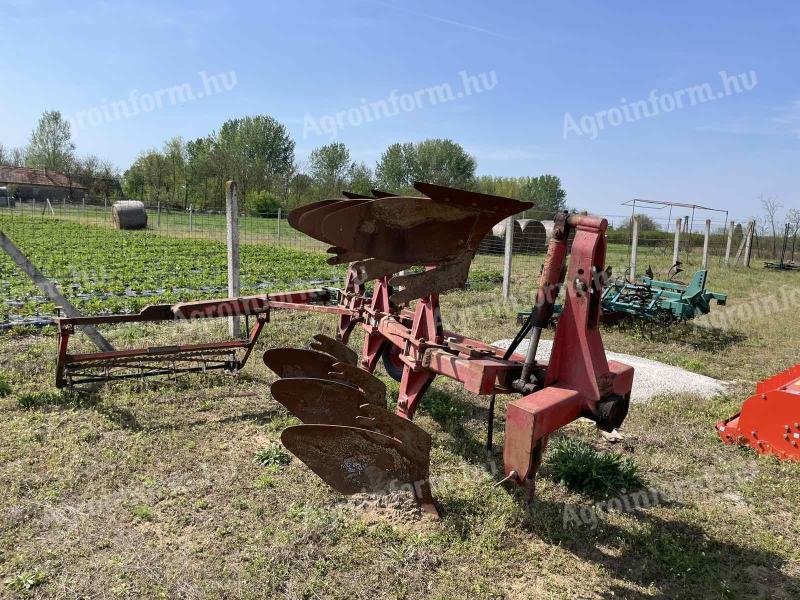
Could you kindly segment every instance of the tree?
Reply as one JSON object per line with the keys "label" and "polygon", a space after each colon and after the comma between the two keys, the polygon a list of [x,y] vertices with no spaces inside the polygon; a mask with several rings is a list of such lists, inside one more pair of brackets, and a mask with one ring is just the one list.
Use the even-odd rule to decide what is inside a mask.
{"label": "tree", "polygon": [[9,165],[18,167],[25,166],[27,159],[26,149],[17,147],[13,149],[10,154]]}
{"label": "tree", "polygon": [[178,205],[176,199],[180,198],[184,210],[188,209],[188,188],[186,184],[186,148],[182,138],[177,136],[172,138],[165,143],[163,152],[169,173],[168,174],[170,201],[171,205]]}
{"label": "tree", "polygon": [[341,143],[335,142],[313,150],[309,157],[309,175],[314,183],[323,195],[339,194],[345,183],[348,173],[353,166],[350,161],[350,153],[346,146]]}
{"label": "tree", "polygon": [[294,143],[291,139],[285,126],[269,116],[261,116],[239,118],[226,121],[215,138],[214,153],[220,172],[224,174],[224,178],[234,178],[239,185],[242,196],[246,198],[249,190],[274,190],[280,188],[282,193],[286,193],[285,183],[292,174],[294,162]]}
{"label": "tree", "polygon": [[[660,231],[661,227],[657,222],[657,221],[650,216],[645,214],[638,214],[639,220],[639,232],[656,231]],[[631,230],[631,219],[629,218],[621,222],[619,226],[620,230]]]}
{"label": "tree", "polygon": [[304,204],[312,200],[311,195],[313,184],[312,178],[303,173],[297,173],[289,180],[288,201],[288,207],[290,208]]}
{"label": "tree", "polygon": [[369,195],[371,190],[375,188],[375,183],[372,171],[363,163],[353,163],[350,168],[348,174],[348,182],[347,187],[349,190],[360,194]]}
{"label": "tree", "polygon": [[553,214],[566,208],[566,192],[562,189],[560,178],[553,175],[545,174],[538,177],[527,178],[521,185],[521,194],[523,200],[533,202],[536,211],[546,211]]}
{"label": "tree", "polygon": [[777,215],[783,205],[774,198],[761,195],[759,199],[762,207],[766,213],[766,224],[770,227],[772,235],[772,256],[777,256]]}
{"label": "tree", "polygon": [[186,171],[185,175],[188,194],[196,204],[205,208],[209,208],[209,192],[217,186],[217,171],[213,156],[214,148],[214,140],[212,136],[206,136],[186,143]]}
{"label": "tree", "polygon": [[472,185],[477,165],[476,160],[465,151],[462,146],[448,139],[430,139],[415,143],[396,143],[389,146],[378,162],[375,173],[379,187],[398,192],[410,192],[415,181],[421,181],[454,187],[467,188]]}
{"label": "tree", "polygon": [[786,219],[795,235],[800,231],[800,209],[793,208],[787,212]]}
{"label": "tree", "polygon": [[474,179],[477,165],[475,158],[469,155],[462,146],[448,139],[428,139],[414,145],[413,180],[437,184],[451,187],[468,188]]}
{"label": "tree", "polygon": [[378,186],[385,189],[401,193],[412,188],[415,166],[415,150],[412,143],[394,143],[383,153],[376,167],[375,174]]}
{"label": "tree", "polygon": [[75,145],[71,141],[71,124],[64,119],[59,111],[45,111],[39,120],[36,128],[32,133],[26,153],[26,162],[27,166],[38,169],[48,169],[56,171],[67,171],[71,165],[74,158]]}

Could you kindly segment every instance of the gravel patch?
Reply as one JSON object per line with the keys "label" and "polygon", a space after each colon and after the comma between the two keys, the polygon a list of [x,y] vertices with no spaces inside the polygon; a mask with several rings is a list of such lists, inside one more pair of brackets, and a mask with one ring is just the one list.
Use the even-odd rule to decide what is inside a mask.
{"label": "gravel patch", "polygon": [[[632,402],[643,402],[660,395],[689,393],[706,398],[710,398],[724,393],[726,389],[726,382],[656,361],[631,355],[606,351],[607,359],[620,362],[634,367],[634,379],[631,397]],[[537,352],[537,360],[543,361],[549,359],[553,341],[541,339]],[[492,345],[506,349],[513,340],[505,339],[496,342]],[[527,351],[529,341],[525,340],[519,346],[516,353],[524,355]]]}

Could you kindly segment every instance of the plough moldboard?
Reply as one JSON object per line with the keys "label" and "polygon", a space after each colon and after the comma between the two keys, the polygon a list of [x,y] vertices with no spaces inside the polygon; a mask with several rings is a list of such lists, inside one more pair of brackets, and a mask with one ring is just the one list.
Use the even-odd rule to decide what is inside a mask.
{"label": "plough moldboard", "polygon": [[[423,394],[439,374],[459,382],[471,393],[491,396],[488,445],[490,449],[495,394],[517,394],[507,407],[503,456],[505,478],[533,494],[536,474],[551,433],[580,417],[592,418],[606,432],[620,426],[627,414],[634,369],[606,359],[598,325],[601,312],[607,221],[593,216],[559,213],[538,285],[534,308],[507,350],[442,329],[439,294],[465,285],[470,265],[480,242],[495,223],[531,207],[529,203],[418,182],[415,187],[424,196],[401,196],[376,191],[371,198],[347,192],[344,198],[325,200],[293,210],[287,219],[294,228],[330,245],[330,264],[350,263],[344,290],[313,290],[283,294],[150,307],[139,315],[60,320],[59,383],[102,380],[104,369],[131,368],[140,375],[160,372],[166,361],[209,359],[215,367],[235,371],[244,365],[273,309],[327,312],[338,316],[336,339],[317,334],[309,348],[275,348],[265,351],[264,363],[280,378],[271,385],[272,396],[303,423],[286,429],[280,437],[287,448],[334,489],[343,494],[409,489],[428,513],[438,513],[428,479],[431,436],[412,421]],[[69,337],[77,325],[185,318],[232,316],[256,317],[256,325],[248,339],[193,346],[71,356],[67,351]],[[539,337],[549,321],[562,286],[566,297],[556,330],[549,364],[535,361]],[[382,358],[400,382],[396,414],[387,410],[386,386],[372,373]],[[366,332],[360,358],[347,344],[356,326]],[[516,353],[517,346],[528,336],[531,342],[525,356]],[[567,263],[567,239],[571,239],[571,260]],[[86,367],[94,368],[95,379],[85,376]],[[205,366],[194,363],[190,368],[201,371]]]}

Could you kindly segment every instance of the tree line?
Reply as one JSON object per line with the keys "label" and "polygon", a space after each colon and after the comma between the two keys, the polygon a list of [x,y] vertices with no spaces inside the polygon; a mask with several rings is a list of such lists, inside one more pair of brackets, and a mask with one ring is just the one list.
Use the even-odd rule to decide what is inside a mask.
{"label": "tree line", "polygon": [[8,148],[0,142],[0,166],[15,166],[54,171],[65,174],[72,185],[80,185],[87,188],[89,195],[116,197],[121,196],[121,176],[117,168],[111,163],[91,154],[80,156],[76,155],[76,147],[72,140],[70,124],[64,119],[59,111],[45,111],[40,118],[27,146],[20,148]]}
{"label": "tree line", "polygon": [[46,111],[40,119],[26,148],[7,150],[0,144],[0,163],[60,171],[89,188],[91,194],[136,199],[184,210],[190,205],[199,210],[221,208],[225,181],[234,178],[239,186],[241,205],[252,214],[272,213],[279,208],[288,209],[326,197],[336,197],[344,190],[367,194],[374,188],[399,193],[414,193],[413,182],[423,181],[535,202],[536,212],[551,213],[566,207],[566,194],[557,176],[497,177],[477,174],[477,160],[459,144],[447,138],[390,144],[373,167],[352,159],[349,149],[343,143],[333,142],[314,149],[305,162],[300,163],[295,156],[295,144],[285,126],[270,116],[262,115],[230,119],[206,136],[187,141],[178,136],[168,139],[162,147],[144,150],[129,167],[122,172],[94,156],[77,157],[69,123],[58,111]]}

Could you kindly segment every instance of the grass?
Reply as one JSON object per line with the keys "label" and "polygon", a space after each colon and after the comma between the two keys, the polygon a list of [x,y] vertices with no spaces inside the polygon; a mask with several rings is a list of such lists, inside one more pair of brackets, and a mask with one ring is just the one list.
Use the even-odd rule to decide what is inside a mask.
{"label": "grass", "polygon": [[550,453],[549,461],[554,478],[572,490],[584,493],[594,497],[604,498],[616,494],[638,490],[644,485],[635,462],[631,457],[627,457],[615,452],[600,452],[590,446],[586,441],[567,437],[560,437],[549,447]]}
{"label": "grass", "polygon": [[[257,359],[237,378],[211,373],[142,385],[135,381],[103,386],[84,396],[63,395],[53,388],[53,334],[0,334],[0,364],[11,392],[0,400],[0,579],[7,582],[0,593],[10,597],[363,598],[796,598],[800,592],[800,554],[794,534],[800,526],[800,465],[755,456],[751,451],[720,444],[713,423],[734,414],[758,380],[796,363],[800,337],[795,300],[799,274],[713,266],[709,288],[730,294],[729,304],[689,324],[668,328],[626,325],[602,328],[606,348],[682,365],[731,382],[727,395],[711,398],[675,394],[632,406],[619,445],[607,447],[594,428],[577,421],[555,436],[545,458],[535,500],[528,506],[519,490],[493,486],[501,477],[505,398],[498,398],[495,448],[484,452],[487,398],[471,395],[450,380],[436,380],[414,418],[433,437],[432,486],[444,512],[440,522],[406,520],[358,508],[342,500],[292,456],[287,464],[279,440],[282,429],[297,422],[268,394],[272,377]],[[514,257],[513,303],[504,304],[494,282],[441,296],[444,326],[486,341],[514,336],[516,311],[526,309],[542,257]],[[560,475],[560,444],[573,445],[589,466],[615,462],[599,481],[618,480],[628,464],[660,499],[637,511],[598,511],[594,525],[564,526],[567,507],[589,512],[599,502],[584,488],[572,489]],[[335,331],[330,315],[275,313],[257,349],[304,344],[314,333]],[[166,344],[175,335],[199,342],[223,331],[225,323],[184,323],[173,332],[154,327],[108,329],[112,343]],[[327,267],[322,259],[256,248],[245,270],[274,269],[283,285]],[[205,260],[208,240],[171,240],[150,233],[121,237],[109,230],[112,240],[147,240],[138,249],[148,260],[198,244],[198,264]],[[70,264],[123,263],[100,254],[84,256],[78,244],[68,244],[59,258],[43,243],[29,242],[37,258],[62,273]],[[648,249],[639,262],[659,270],[672,256]],[[502,268],[501,258],[480,256],[475,270],[489,274]],[[146,281],[148,261],[133,259],[129,275]],[[620,273],[626,251],[612,246],[608,261]],[[156,265],[155,277],[171,277],[165,259]],[[380,370],[394,402],[398,388]]]}

